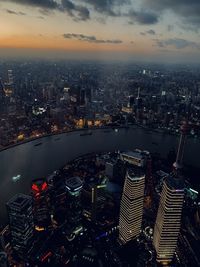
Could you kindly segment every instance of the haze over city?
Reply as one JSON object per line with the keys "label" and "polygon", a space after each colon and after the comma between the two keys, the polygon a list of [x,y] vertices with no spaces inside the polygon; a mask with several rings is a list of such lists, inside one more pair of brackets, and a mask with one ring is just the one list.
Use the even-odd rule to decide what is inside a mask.
{"label": "haze over city", "polygon": [[36,0],[0,0],[0,57],[37,57],[48,58],[103,59],[109,59],[169,62],[198,62],[200,58],[199,54],[200,46],[200,35],[199,31],[200,19],[199,15],[200,11],[200,4],[198,0],[187,1],[189,0],[178,1],[170,0],[166,1],[152,0],[95,0]]}
{"label": "haze over city", "polygon": [[200,163],[199,159],[200,139],[200,0],[0,0],[0,207],[0,267],[145,267],[200,267]]}

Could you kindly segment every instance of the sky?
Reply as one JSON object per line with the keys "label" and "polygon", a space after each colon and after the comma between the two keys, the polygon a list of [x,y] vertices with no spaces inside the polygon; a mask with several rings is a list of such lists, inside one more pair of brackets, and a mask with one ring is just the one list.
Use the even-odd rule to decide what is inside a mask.
{"label": "sky", "polygon": [[89,59],[108,59],[131,60],[171,62],[199,62],[200,58],[200,0],[0,0],[0,56],[5,58],[25,56],[26,57],[64,58]]}

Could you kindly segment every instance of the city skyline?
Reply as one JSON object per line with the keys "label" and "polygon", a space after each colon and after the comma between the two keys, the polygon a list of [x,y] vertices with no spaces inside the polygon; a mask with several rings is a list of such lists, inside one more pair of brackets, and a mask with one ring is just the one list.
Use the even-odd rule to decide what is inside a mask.
{"label": "city skyline", "polygon": [[[199,188],[200,112],[200,70],[199,66],[131,63],[70,60],[62,61],[46,61],[26,60],[0,60],[0,193],[0,266],[16,266],[95,267],[101,266],[118,267],[171,265],[169,266],[200,266],[200,207]],[[68,39],[77,35],[67,34]]]}
{"label": "city skyline", "polygon": [[131,0],[120,1],[116,0],[95,1],[87,0],[82,1],[66,0],[45,0],[41,1],[25,0],[20,1],[12,0],[4,1],[0,0],[0,28],[1,32],[0,43],[0,57],[35,57],[56,58],[95,59],[110,60],[114,59],[125,60],[150,61],[179,62],[198,62],[199,58],[200,40],[199,28],[200,22],[199,13],[200,7],[200,3],[194,0],[190,1],[174,1],[170,0],[166,1],[150,0],[135,1]]}

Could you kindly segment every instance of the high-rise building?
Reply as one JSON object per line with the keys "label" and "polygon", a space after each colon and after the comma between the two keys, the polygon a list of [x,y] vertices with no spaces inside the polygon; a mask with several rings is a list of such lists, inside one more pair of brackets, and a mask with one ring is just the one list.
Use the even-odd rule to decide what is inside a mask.
{"label": "high-rise building", "polygon": [[184,199],[184,182],[181,176],[182,163],[188,125],[186,121],[181,127],[181,134],[177,156],[176,161],[173,165],[173,173],[164,179],[160,200],[154,231],[153,243],[157,254],[157,261],[165,265],[169,264],[173,259],[177,243],[181,225],[181,220],[182,210]]}
{"label": "high-rise building", "polygon": [[145,181],[145,177],[144,173],[140,170],[133,170],[129,169],[127,172],[122,196],[120,208],[119,231],[119,237],[120,241],[124,244],[131,240],[136,238],[140,233],[141,228],[143,211],[144,191]]}
{"label": "high-rise building", "polygon": [[67,224],[70,232],[72,233],[82,226],[82,214],[81,197],[81,193],[83,185],[83,184],[80,178],[78,177],[73,177],[71,178],[66,180],[65,184],[67,191]]}
{"label": "high-rise building", "polygon": [[8,70],[8,83],[12,85],[14,82],[13,70]]}
{"label": "high-rise building", "polygon": [[48,205],[48,187],[47,183],[44,178],[39,178],[41,179],[36,179],[32,181],[32,187],[31,185],[33,199],[34,219],[35,225],[35,229],[40,231],[43,230],[49,225],[50,221],[50,215]]}
{"label": "high-rise building", "polygon": [[12,70],[8,70],[8,81],[9,82],[5,83],[5,92],[6,96],[13,96],[14,92],[14,79],[13,72]]}
{"label": "high-rise building", "polygon": [[97,214],[100,210],[103,204],[106,200],[105,190],[106,186],[106,184],[99,184],[101,185],[96,185],[92,186],[91,202],[92,206],[92,220],[95,221],[96,219]]}
{"label": "high-rise building", "polygon": [[5,97],[4,86],[2,79],[0,77],[0,99],[3,99]]}
{"label": "high-rise building", "polygon": [[12,199],[8,201],[7,206],[8,213],[9,219],[9,224],[11,235],[11,244],[13,249],[17,254],[20,258],[25,258],[29,253],[32,247],[32,240],[34,231],[33,214],[33,209],[32,198],[33,197],[22,194],[16,194]]}
{"label": "high-rise building", "polygon": [[169,176],[164,181],[160,200],[154,231],[153,243],[157,254],[157,261],[163,264],[168,264],[172,261],[175,251],[180,230],[182,209],[184,198],[184,185],[183,180],[177,178],[173,176]]}
{"label": "high-rise building", "polygon": [[150,155],[149,156],[147,160],[147,167],[145,181],[146,179],[145,184],[145,207],[149,208],[152,205],[154,193],[154,182],[152,172],[152,159]]}
{"label": "high-rise building", "polygon": [[63,224],[65,220],[66,216],[67,206],[67,201],[66,197],[67,195],[66,190],[64,177],[62,175],[58,174],[52,177],[52,189],[50,192],[51,206],[52,204],[54,216],[54,220],[59,224]]}
{"label": "high-rise building", "polygon": [[135,99],[134,96],[130,95],[129,97],[128,95],[128,100],[127,107],[130,107],[128,108],[133,107]]}

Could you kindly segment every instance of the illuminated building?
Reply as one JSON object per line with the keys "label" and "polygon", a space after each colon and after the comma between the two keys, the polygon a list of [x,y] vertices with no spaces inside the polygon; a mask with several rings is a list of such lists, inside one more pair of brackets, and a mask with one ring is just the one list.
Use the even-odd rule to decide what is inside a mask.
{"label": "illuminated building", "polygon": [[142,113],[141,115],[142,112],[142,102],[143,102],[141,97],[140,96],[140,88],[138,88],[138,94],[135,102],[136,114],[136,119],[138,120],[142,119],[141,118]]}
{"label": "illuminated building", "polygon": [[13,70],[8,70],[8,83],[12,85],[14,82]]}
{"label": "illuminated building", "polygon": [[169,176],[164,180],[158,211],[154,231],[153,243],[157,254],[157,261],[163,264],[168,264],[172,261],[177,244],[177,242],[180,230],[182,209],[184,198],[184,185],[182,180],[178,179],[173,176]]}
{"label": "illuminated building", "polygon": [[35,226],[36,230],[43,229],[49,224],[50,220],[50,216],[48,208],[48,192],[47,194],[48,187],[47,182],[43,178],[41,179],[36,179],[32,181],[32,187],[31,185],[33,200],[34,216]]}
{"label": "illuminated building", "polygon": [[12,70],[8,70],[8,81],[9,82],[5,83],[5,89],[4,91],[6,96],[11,97],[14,93],[14,79],[13,72]]}
{"label": "illuminated building", "polygon": [[169,264],[173,259],[176,248],[181,225],[181,220],[182,210],[184,199],[184,182],[181,178],[180,173],[182,166],[183,154],[185,145],[187,129],[187,123],[184,123],[181,127],[181,134],[177,156],[176,161],[173,165],[174,170],[172,174],[165,178],[162,189],[160,200],[154,231],[153,243],[157,254],[157,261],[165,265]]}
{"label": "illuminated building", "polygon": [[11,234],[11,244],[13,249],[17,254],[19,257],[24,259],[29,253],[32,247],[32,243],[34,230],[33,213],[33,204],[32,197],[22,194],[16,194],[7,204],[7,208],[9,219],[9,226]]}
{"label": "illuminated building", "polygon": [[152,160],[150,155],[147,161],[147,166],[146,177],[145,194],[145,207],[150,207],[152,203],[154,194],[154,182],[152,174]]}
{"label": "illuminated building", "polygon": [[146,153],[138,150],[134,150],[136,151],[130,151],[121,153],[120,155],[120,159],[125,162],[130,163],[128,164],[134,165],[138,167],[144,167],[146,163],[147,154],[144,154]]}
{"label": "illuminated building", "polygon": [[101,206],[102,206],[103,202],[104,204],[106,199],[105,196],[105,190],[106,184],[101,184],[103,185],[94,185],[92,188],[92,202],[91,200],[92,204],[92,220],[94,221],[96,220],[97,212],[98,211],[99,211]]}
{"label": "illuminated building", "polygon": [[135,97],[131,95],[129,96],[128,97],[128,102],[127,107],[129,108],[133,107],[135,98],[133,98]]}
{"label": "illuminated building", "polygon": [[69,179],[68,178],[65,182],[65,184],[67,191],[67,225],[69,229],[69,232],[73,233],[74,232],[79,228],[82,226],[82,213],[81,198],[81,193],[83,185],[83,184],[80,178],[78,177],[73,177]]}
{"label": "illuminated building", "polygon": [[128,170],[126,176],[121,202],[120,208],[119,231],[119,238],[121,242],[125,244],[126,243],[131,240],[136,238],[140,233],[142,221],[143,210],[144,192],[145,180],[145,176],[141,171],[137,170]]}

